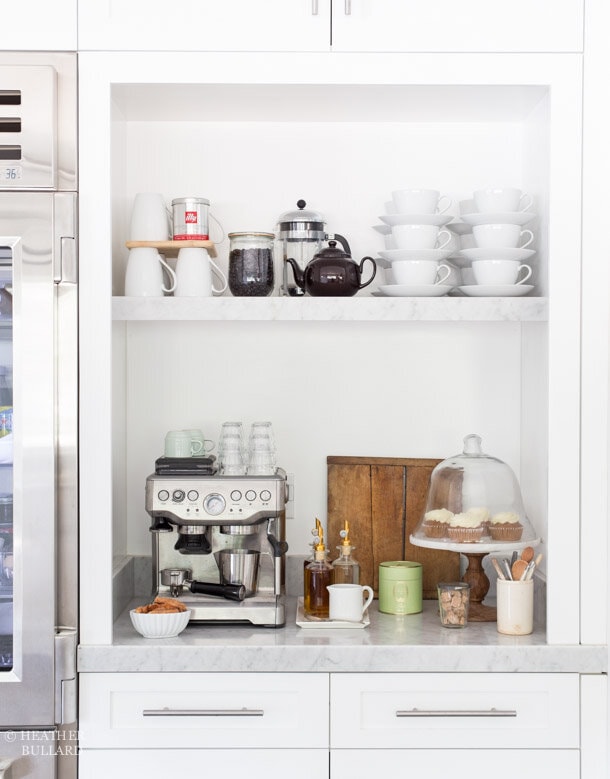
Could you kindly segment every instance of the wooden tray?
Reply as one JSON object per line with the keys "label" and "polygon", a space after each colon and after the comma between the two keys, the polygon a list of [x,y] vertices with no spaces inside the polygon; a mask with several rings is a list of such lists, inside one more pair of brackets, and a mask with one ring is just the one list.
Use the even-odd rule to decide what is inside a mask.
{"label": "wooden tray", "polygon": [[345,520],[349,520],[350,538],[355,548],[354,555],[361,567],[361,582],[372,586],[377,597],[378,591],[378,568],[380,562],[395,560],[410,560],[423,563],[423,598],[437,599],[436,585],[440,581],[458,581],[460,577],[460,555],[456,552],[418,547],[410,544],[409,537],[419,522],[425,508],[430,476],[433,469],[441,460],[416,458],[377,458],[328,456],[327,461],[328,513],[327,544],[331,559],[336,559],[336,547],[341,541],[339,534]]}
{"label": "wooden tray", "polygon": [[158,249],[162,253],[169,257],[176,257],[180,248],[206,248],[209,254],[213,258],[217,256],[215,245],[212,241],[206,240],[185,240],[169,241],[126,241],[127,248],[149,247]]}

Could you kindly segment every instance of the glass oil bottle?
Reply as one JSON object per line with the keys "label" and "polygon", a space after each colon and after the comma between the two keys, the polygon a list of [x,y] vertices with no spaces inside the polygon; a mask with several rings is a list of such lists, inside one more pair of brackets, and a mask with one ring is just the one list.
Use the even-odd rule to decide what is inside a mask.
{"label": "glass oil bottle", "polygon": [[332,563],[333,575],[333,583],[360,584],[360,566],[353,556],[353,551],[355,547],[351,545],[349,534],[349,524],[347,520],[344,523],[344,529],[340,531],[341,543],[337,548],[339,552],[339,557]]}
{"label": "glass oil bottle", "polygon": [[320,521],[316,518],[317,541],[314,546],[314,560],[308,564],[304,571],[304,612],[306,616],[324,619],[329,619],[329,594],[327,588],[332,582],[332,567],[326,559],[327,555],[324,539],[324,532]]}

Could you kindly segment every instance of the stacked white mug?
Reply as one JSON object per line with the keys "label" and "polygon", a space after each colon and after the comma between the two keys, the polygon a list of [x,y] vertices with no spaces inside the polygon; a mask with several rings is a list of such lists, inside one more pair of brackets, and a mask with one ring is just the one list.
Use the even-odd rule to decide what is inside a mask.
{"label": "stacked white mug", "polygon": [[391,264],[392,283],[380,287],[382,294],[407,296],[411,294],[416,296],[445,294],[451,287],[447,283],[453,269],[447,265],[440,265],[441,261],[451,256],[453,235],[443,227],[453,218],[446,214],[452,203],[451,199],[437,190],[402,187],[393,191],[391,201],[385,204],[386,216],[381,218],[392,228],[385,249],[379,254]]}
{"label": "stacked white mug", "polygon": [[[533,250],[528,250],[535,237],[531,230],[523,228],[523,224],[531,218],[528,210],[532,204],[532,196],[517,188],[488,188],[475,191],[473,197],[476,210],[481,216],[472,227],[475,251],[470,253],[473,279],[476,284],[484,287],[503,288],[522,285],[532,276],[532,269],[529,265],[521,264],[522,260],[533,254]],[[504,289],[504,293],[508,294],[512,291]]]}

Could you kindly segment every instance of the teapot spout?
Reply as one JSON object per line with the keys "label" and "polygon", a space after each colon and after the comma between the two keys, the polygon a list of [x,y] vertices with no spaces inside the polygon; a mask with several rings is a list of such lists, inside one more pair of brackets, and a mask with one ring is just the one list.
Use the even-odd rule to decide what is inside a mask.
{"label": "teapot spout", "polygon": [[294,278],[296,284],[300,289],[304,291],[304,274],[296,261],[292,258],[286,258],[286,262],[292,267]]}

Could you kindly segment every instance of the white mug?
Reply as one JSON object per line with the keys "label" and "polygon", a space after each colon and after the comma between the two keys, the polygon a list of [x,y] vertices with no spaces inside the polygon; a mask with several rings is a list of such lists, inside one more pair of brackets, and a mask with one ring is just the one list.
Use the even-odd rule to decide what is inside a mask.
{"label": "white mug", "polygon": [[411,285],[432,285],[441,284],[445,282],[451,274],[452,270],[448,265],[440,264],[436,261],[420,260],[407,260],[392,263],[392,272],[394,279],[397,284]]}
{"label": "white mug", "polygon": [[[438,226],[428,225],[408,224],[410,225],[397,225],[392,228],[392,234],[397,249],[405,250],[420,249],[428,250],[431,249],[442,249],[446,247],[452,239],[451,233],[447,230],[440,230]],[[445,238],[440,244],[441,237]]]}
{"label": "white mug", "polygon": [[174,430],[168,432],[165,437],[165,443],[164,452],[166,457],[174,457],[185,458],[200,455],[202,454],[202,446],[201,442],[192,440],[190,431],[186,430]]}
{"label": "white mug", "polygon": [[[329,616],[330,620],[337,620],[353,622],[361,622],[365,613],[373,600],[374,594],[372,589],[369,585],[349,584],[333,584],[326,587],[329,593]],[[363,603],[363,599],[365,592],[367,595],[366,599]]]}
{"label": "white mug", "polygon": [[[129,253],[125,277],[125,296],[141,296],[146,297],[163,296],[164,292],[172,292],[176,285],[176,276],[174,272],[154,247],[137,247],[131,249]],[[171,278],[171,286],[165,287],[163,283],[163,267]]]}
{"label": "white mug", "polygon": [[477,212],[482,213],[491,213],[524,212],[530,208],[533,202],[532,196],[516,188],[487,188],[474,191],[474,201]]}
{"label": "white mug", "polygon": [[[475,243],[478,248],[494,249],[495,248],[526,248],[531,244],[534,238],[532,231],[525,229],[523,231],[519,225],[511,224],[485,224],[473,226],[473,234]],[[520,238],[527,236],[526,242],[520,245]]]}
{"label": "white mug", "polygon": [[208,439],[206,439],[201,429],[188,429],[184,432],[190,433],[192,448],[196,449],[199,456],[209,453],[214,447],[214,442]]}
{"label": "white mug", "polygon": [[137,193],[134,198],[132,209],[129,235],[131,241],[167,241],[170,234],[170,226],[169,213],[163,195],[158,193]]}
{"label": "white mug", "polygon": [[[210,297],[214,293],[220,295],[226,290],[228,283],[226,278],[219,267],[213,262],[205,248],[193,247],[186,247],[179,250],[176,266],[176,284],[174,296],[179,297]],[[221,280],[222,286],[218,289],[214,286],[212,276],[212,269]]]}
{"label": "white mug", "polygon": [[442,197],[438,191],[430,189],[420,189],[402,188],[392,192],[392,200],[396,214],[443,214],[448,210],[452,203],[451,199],[444,195]]}
{"label": "white mug", "polygon": [[[530,266],[511,260],[482,260],[472,262],[472,268],[477,285],[517,285],[522,284],[530,278],[532,271]],[[522,278],[518,280],[519,273],[525,269],[525,274]]]}

